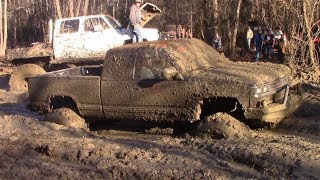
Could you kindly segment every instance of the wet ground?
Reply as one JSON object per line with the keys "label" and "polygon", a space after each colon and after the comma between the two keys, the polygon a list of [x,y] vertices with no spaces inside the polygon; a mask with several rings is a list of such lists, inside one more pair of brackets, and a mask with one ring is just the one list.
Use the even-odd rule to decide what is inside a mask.
{"label": "wet ground", "polygon": [[0,80],[0,139],[0,177],[4,179],[26,179],[59,178],[86,179],[90,178],[99,179],[206,179],[262,178],[271,179],[275,178],[286,179],[320,179],[320,85],[306,84],[302,85],[305,91],[303,104],[297,112],[274,129],[270,130],[262,129],[251,130],[246,136],[217,139],[208,135],[194,136],[189,129],[183,132],[184,128],[165,126],[158,127],[153,124],[134,123],[130,121],[125,121],[90,125],[91,131],[78,130],[43,121],[44,116],[26,109],[28,102],[27,95],[8,91],[8,79],[11,68],[1,67],[1,73]]}

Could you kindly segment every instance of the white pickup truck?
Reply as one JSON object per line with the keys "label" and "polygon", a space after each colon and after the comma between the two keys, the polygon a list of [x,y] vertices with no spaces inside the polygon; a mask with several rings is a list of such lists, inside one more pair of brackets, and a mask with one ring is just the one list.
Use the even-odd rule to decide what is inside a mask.
{"label": "white pickup truck", "polygon": [[[69,63],[70,64],[82,62],[87,65],[91,61],[97,61],[102,60],[105,55],[106,51],[112,48],[120,46],[124,44],[130,43],[132,32],[127,26],[120,25],[119,21],[107,15],[91,15],[89,16],[83,16],[77,17],[52,20],[49,21],[48,36],[48,42],[44,43],[33,43],[28,47],[9,49],[6,50],[6,60],[14,64],[18,64],[35,63],[39,61],[46,62],[53,64]],[[158,7],[150,3],[147,3],[141,6],[143,18],[142,27],[161,11]],[[151,41],[158,40],[159,36],[159,33],[157,29],[149,28],[142,28],[142,34],[145,41]]]}
{"label": "white pickup truck", "polygon": [[[48,42],[40,43],[33,43],[28,47],[22,47],[10,49],[6,49],[5,57],[6,61],[15,65],[19,65],[11,75],[9,83],[11,91],[27,91],[27,85],[26,78],[30,76],[44,73],[47,71],[61,69],[75,65],[83,65],[100,64],[105,56],[107,50],[132,42],[131,38],[132,32],[128,25],[121,25],[119,21],[107,15],[92,15],[52,20],[49,21],[48,34]],[[158,29],[148,28],[144,28],[144,25],[150,21],[155,16],[161,13],[161,10],[156,6],[150,3],[145,3],[141,8],[143,18],[142,25],[142,34],[144,41],[151,41],[158,40],[160,35]]]}

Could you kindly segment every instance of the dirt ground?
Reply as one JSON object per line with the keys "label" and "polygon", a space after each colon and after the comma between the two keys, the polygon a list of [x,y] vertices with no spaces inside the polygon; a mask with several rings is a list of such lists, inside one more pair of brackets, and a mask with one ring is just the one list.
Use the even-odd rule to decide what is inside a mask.
{"label": "dirt ground", "polygon": [[28,102],[27,95],[8,91],[8,79],[12,68],[0,64],[0,134],[0,179],[40,179],[44,178],[101,179],[236,179],[274,179],[320,179],[320,85],[304,83],[302,87],[305,91],[303,104],[295,114],[288,118],[276,128],[271,130],[260,129],[252,130],[245,136],[216,139],[209,135],[195,136],[189,131],[181,131],[177,133],[171,133],[176,130],[172,127],[163,128],[140,125],[135,126],[128,121],[90,125],[91,131],[79,130],[43,121],[44,116],[26,109]]}

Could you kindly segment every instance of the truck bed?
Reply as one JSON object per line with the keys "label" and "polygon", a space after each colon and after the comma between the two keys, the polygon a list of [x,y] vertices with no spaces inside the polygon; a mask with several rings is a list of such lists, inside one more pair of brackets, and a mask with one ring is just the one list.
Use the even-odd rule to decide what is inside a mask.
{"label": "truck bed", "polygon": [[14,60],[26,59],[33,58],[49,57],[53,56],[53,50],[51,44],[47,43],[36,43],[29,47],[20,47],[12,49],[6,49],[6,53],[5,54],[6,58],[5,59],[10,62]]}
{"label": "truck bed", "polygon": [[82,67],[78,67],[66,69],[61,70],[47,73],[48,74],[42,75],[47,77],[60,76],[65,76],[63,77],[72,76],[100,76],[102,71],[102,66],[84,66]]}
{"label": "truck bed", "polygon": [[[47,73],[42,75],[36,76],[32,76],[28,78],[28,85],[29,99],[33,102],[34,108],[44,112],[46,112],[50,106],[55,106],[59,107],[61,106],[60,102],[64,100],[65,97],[69,97],[73,99],[77,103],[77,107],[80,113],[87,116],[102,116],[102,112],[100,94],[100,84],[101,80],[100,75],[102,71],[102,66],[81,66],[83,67],[78,67],[60,70]],[[56,100],[55,96],[58,94],[60,99]]]}

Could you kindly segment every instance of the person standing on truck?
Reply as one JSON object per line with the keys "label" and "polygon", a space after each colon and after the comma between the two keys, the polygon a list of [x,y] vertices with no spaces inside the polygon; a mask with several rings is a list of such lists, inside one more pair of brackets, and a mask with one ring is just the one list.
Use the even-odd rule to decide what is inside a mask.
{"label": "person standing on truck", "polygon": [[141,31],[141,25],[142,18],[140,6],[141,4],[141,0],[134,0],[134,1],[130,9],[130,13],[129,17],[131,25],[132,31],[132,42],[134,43],[138,42],[142,42],[143,40],[142,34]]}

